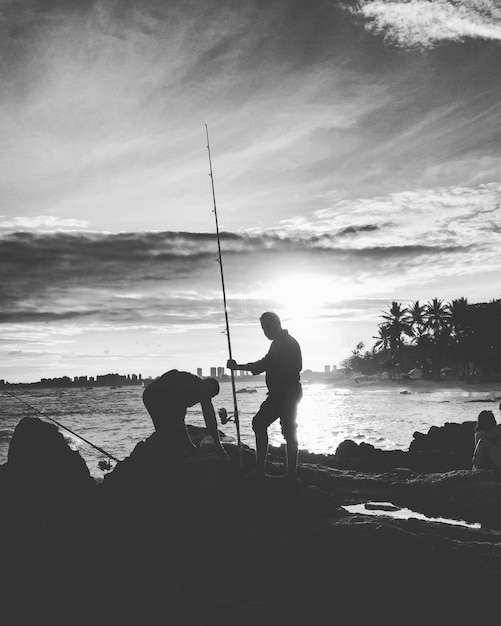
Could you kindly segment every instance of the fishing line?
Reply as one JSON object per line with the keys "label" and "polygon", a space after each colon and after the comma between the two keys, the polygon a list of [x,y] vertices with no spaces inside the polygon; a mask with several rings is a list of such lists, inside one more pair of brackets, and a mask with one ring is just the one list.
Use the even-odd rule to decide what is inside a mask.
{"label": "fishing line", "polygon": [[6,394],[19,401],[51,421],[61,428],[62,428],[83,441],[103,454],[109,458],[117,462],[121,462],[118,459],[98,446],[89,441],[83,437],[79,435],[50,416],[43,411],[33,406],[21,398],[17,396],[11,392],[5,390],[1,390]]}
{"label": "fishing line", "polygon": [[[214,180],[211,157],[208,127],[205,123],[207,141],[207,145],[210,173],[213,201],[213,211],[215,218],[216,231],[218,251],[218,258],[215,260],[219,263],[223,298],[224,313],[226,329],[225,333],[227,337],[229,359],[232,359],[232,352],[227,304],[225,286],[220,236],[217,212],[216,200],[214,184]],[[243,466],[242,457],[242,446],[240,432],[240,428],[237,402],[234,371],[230,370],[231,374],[232,396],[233,396],[234,412],[233,418],[235,423],[237,436],[239,458],[240,470]]]}

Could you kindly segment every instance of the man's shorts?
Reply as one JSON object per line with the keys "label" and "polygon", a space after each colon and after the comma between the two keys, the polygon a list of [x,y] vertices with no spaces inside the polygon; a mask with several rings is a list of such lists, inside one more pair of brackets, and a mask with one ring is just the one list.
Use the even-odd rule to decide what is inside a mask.
{"label": "man's shorts", "polygon": [[282,433],[286,441],[293,440],[296,438],[297,425],[296,421],[297,411],[297,405],[301,399],[302,395],[301,389],[298,391],[286,396],[274,396],[270,394],[261,405],[253,419],[252,426],[254,432],[258,434],[266,433],[268,427],[276,420],[280,419]]}

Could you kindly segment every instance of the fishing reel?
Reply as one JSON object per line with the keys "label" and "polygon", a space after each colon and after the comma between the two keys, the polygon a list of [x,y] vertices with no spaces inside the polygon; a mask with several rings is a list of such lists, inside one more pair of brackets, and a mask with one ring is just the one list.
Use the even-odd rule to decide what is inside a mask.
{"label": "fishing reel", "polygon": [[111,464],[109,460],[102,460],[98,462],[98,468],[102,470],[103,471],[110,471],[111,469]]}
{"label": "fishing reel", "polygon": [[227,411],[225,407],[218,409],[218,414],[222,425],[224,425],[233,420],[233,416],[229,416]]}

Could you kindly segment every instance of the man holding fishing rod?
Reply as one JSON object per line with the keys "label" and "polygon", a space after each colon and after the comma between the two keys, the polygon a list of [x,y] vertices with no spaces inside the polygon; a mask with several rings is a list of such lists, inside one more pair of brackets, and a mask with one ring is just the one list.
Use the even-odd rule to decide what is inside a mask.
{"label": "man holding fishing rod", "polygon": [[297,472],[298,448],[296,415],[298,404],[302,397],[302,389],[300,381],[300,373],[302,369],[302,356],[299,344],[281,325],[280,317],[275,312],[265,312],[260,316],[261,327],[266,337],[272,341],[269,351],[263,358],[255,362],[238,365],[234,359],[228,360],[227,367],[231,370],[249,371],[254,375],[265,372],[268,394],[254,418],[252,423],[256,444],[256,465],[255,476],[265,477],[265,466],[268,448],[268,438],[267,429],[275,420],[280,419],[282,433],[286,441],[287,478],[296,478]]}
{"label": "man holding fishing rod", "polygon": [[186,428],[185,421],[187,409],[199,403],[201,407],[207,430],[214,440],[215,453],[226,459],[230,458],[221,444],[212,398],[219,393],[219,382],[214,378],[202,378],[188,372],[172,369],[152,381],[145,389],[143,395],[143,402],[152,420],[162,447],[166,455],[164,461],[166,468],[174,472],[186,458],[198,455],[198,449],[192,441]]}

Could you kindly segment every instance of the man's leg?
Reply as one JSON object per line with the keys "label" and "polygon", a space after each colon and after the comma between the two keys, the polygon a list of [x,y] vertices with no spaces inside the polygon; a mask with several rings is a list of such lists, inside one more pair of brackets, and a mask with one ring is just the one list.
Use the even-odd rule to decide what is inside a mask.
{"label": "man's leg", "polygon": [[268,436],[267,431],[263,432],[255,432],[256,448],[256,474],[260,476],[265,476],[265,467],[268,449]]}
{"label": "man's leg", "polygon": [[282,416],[281,421],[282,433],[286,441],[286,476],[294,479],[297,475],[298,451],[297,426],[297,404],[302,396],[300,394],[298,398],[286,398],[284,405],[281,411]]}
{"label": "man's leg", "polygon": [[256,447],[256,468],[255,473],[259,476],[265,476],[265,470],[269,439],[268,438],[267,428],[278,416],[275,411],[273,404],[268,397],[261,405],[253,419],[252,426],[255,435]]}
{"label": "man's leg", "polygon": [[287,468],[286,473],[287,477],[294,478],[297,476],[298,449],[298,444],[297,437],[293,439],[289,439],[286,443],[286,458]]}
{"label": "man's leg", "polygon": [[197,446],[193,442],[189,434],[187,426],[183,420],[182,424],[180,426],[180,438],[183,444],[183,449],[182,447],[181,453],[183,456],[186,455],[190,457],[196,455],[198,451]]}

